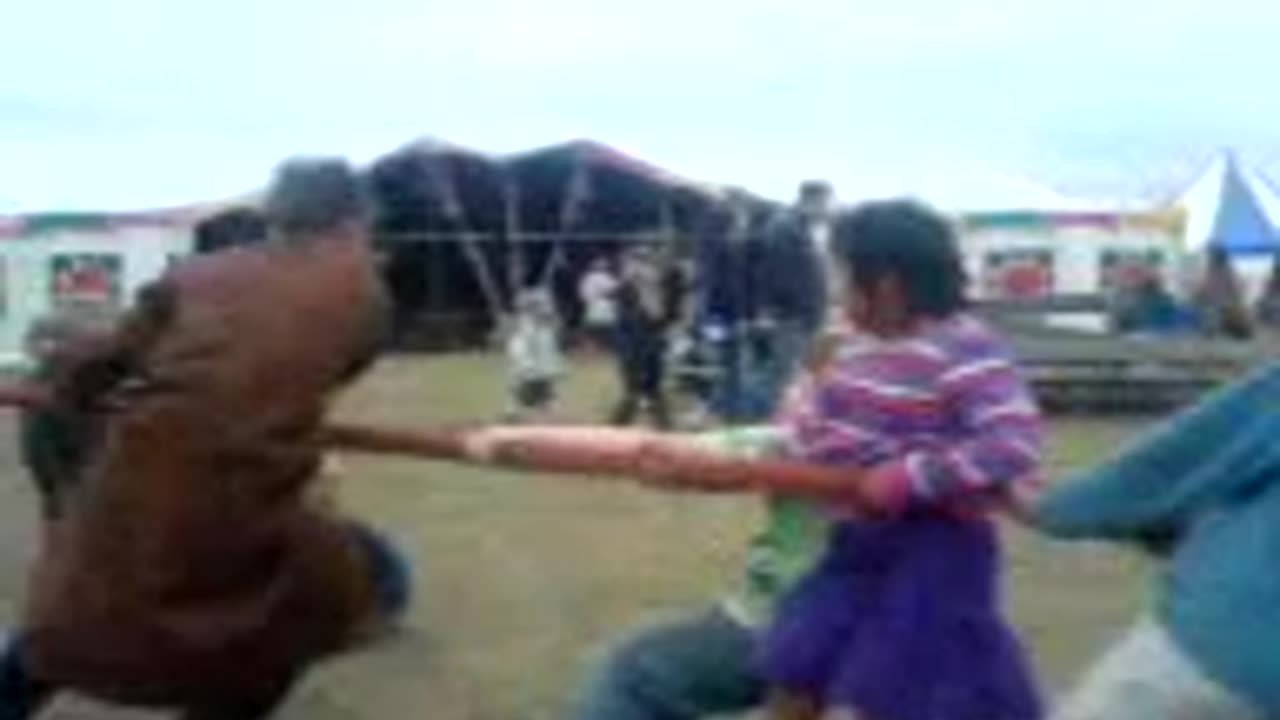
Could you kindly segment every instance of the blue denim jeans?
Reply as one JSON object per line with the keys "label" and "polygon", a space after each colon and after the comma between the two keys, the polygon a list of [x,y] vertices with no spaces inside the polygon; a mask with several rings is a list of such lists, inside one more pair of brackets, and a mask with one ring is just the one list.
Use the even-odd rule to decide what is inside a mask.
{"label": "blue denim jeans", "polygon": [[747,384],[744,371],[749,365],[749,361],[743,356],[750,351],[746,343],[737,337],[729,337],[715,342],[714,349],[716,360],[720,371],[718,380],[713,388],[710,406],[714,413],[723,420],[730,422],[742,422],[757,415],[747,394]]}
{"label": "blue denim jeans", "polygon": [[786,389],[798,371],[813,340],[814,333],[805,323],[783,321],[762,332],[741,327],[716,344],[721,371],[720,382],[714,393],[713,408],[725,421],[737,423],[759,422],[770,418],[777,408]]}
{"label": "blue denim jeans", "polygon": [[395,622],[406,612],[412,596],[412,572],[410,563],[391,541],[377,531],[362,523],[352,522],[348,526],[349,531],[370,562],[373,574],[379,619],[384,622]]}
{"label": "blue denim jeans", "polygon": [[592,672],[572,710],[572,720],[700,720],[718,714],[745,712],[763,702],[765,687],[754,666],[757,637],[755,632],[734,620],[717,607],[705,612],[638,632],[617,646]]}
{"label": "blue denim jeans", "polygon": [[5,639],[5,646],[0,657],[0,720],[25,720],[33,715],[43,702],[50,698],[54,689],[48,685],[38,681],[27,673],[24,660],[24,644],[21,635],[15,635]]}
{"label": "blue denim jeans", "polygon": [[814,332],[807,324],[791,321],[783,321],[772,327],[768,334],[768,349],[758,359],[755,365],[755,375],[753,379],[763,396],[769,415],[775,412],[786,390],[799,370],[814,339]]}

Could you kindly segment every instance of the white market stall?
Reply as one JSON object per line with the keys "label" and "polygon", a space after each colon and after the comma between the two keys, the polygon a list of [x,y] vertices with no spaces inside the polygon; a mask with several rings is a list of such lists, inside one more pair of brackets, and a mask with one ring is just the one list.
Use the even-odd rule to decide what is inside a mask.
{"label": "white market stall", "polygon": [[190,251],[193,230],[190,221],[178,215],[121,215],[78,213],[60,213],[0,218],[0,365],[18,365],[25,360],[24,337],[32,321],[66,303],[101,303],[110,307],[124,307],[142,286],[160,275],[172,260]]}
{"label": "white market stall", "polygon": [[996,171],[979,163],[940,163],[898,167],[898,176],[846,177],[835,183],[843,199],[851,202],[896,196],[915,197],[957,219],[965,259],[978,299],[1012,298],[1104,293],[1119,275],[1137,266],[1157,267],[1172,285],[1177,285],[1182,227],[1180,211],[1124,212],[1084,199],[1067,196],[1021,176]]}
{"label": "white market stall", "polygon": [[1104,295],[1127,273],[1140,270],[1157,272],[1171,289],[1181,285],[1182,257],[1182,215],[1176,211],[1148,212],[985,212],[961,214],[959,219],[968,269],[975,282],[975,293],[979,298],[1004,299],[1047,297],[1053,295]]}

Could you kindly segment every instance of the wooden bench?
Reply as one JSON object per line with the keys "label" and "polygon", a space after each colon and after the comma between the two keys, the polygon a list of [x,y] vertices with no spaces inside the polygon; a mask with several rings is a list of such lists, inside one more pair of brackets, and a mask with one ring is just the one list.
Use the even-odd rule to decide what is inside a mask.
{"label": "wooden bench", "polygon": [[1192,337],[1131,337],[1072,330],[1049,325],[1046,319],[1052,311],[1099,311],[1097,299],[1080,297],[979,308],[1011,341],[1045,409],[1055,412],[1164,412],[1192,402],[1211,389],[1239,377],[1275,355],[1276,348],[1265,342],[1248,343]]}

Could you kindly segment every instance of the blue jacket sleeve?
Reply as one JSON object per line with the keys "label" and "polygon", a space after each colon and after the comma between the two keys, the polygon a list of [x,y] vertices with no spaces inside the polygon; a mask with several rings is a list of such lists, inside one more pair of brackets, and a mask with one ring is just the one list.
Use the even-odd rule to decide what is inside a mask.
{"label": "blue jacket sleeve", "polygon": [[1152,532],[1176,530],[1201,513],[1230,500],[1251,493],[1280,476],[1280,407],[1280,363],[1269,367],[1218,392],[1141,439],[1095,469],[1064,480],[1042,498],[1035,509],[1036,525],[1050,534],[1071,538],[1139,539]]}

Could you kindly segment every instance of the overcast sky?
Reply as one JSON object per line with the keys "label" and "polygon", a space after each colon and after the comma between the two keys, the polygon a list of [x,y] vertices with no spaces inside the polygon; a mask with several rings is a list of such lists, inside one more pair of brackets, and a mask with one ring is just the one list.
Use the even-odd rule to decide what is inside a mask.
{"label": "overcast sky", "polygon": [[254,188],[281,156],[303,152],[331,152],[365,160],[417,136],[432,135],[502,152],[579,136],[599,138],[698,179],[737,183],[783,197],[805,176],[830,176],[845,196],[888,185],[920,168],[980,163],[1081,191],[1109,193],[1183,177],[1214,147],[1237,145],[1249,162],[1280,167],[1280,93],[1275,92],[1280,5],[1264,2],[1148,0],[880,0],[589,0],[321,1],[46,0],[7,3],[0,16],[0,213],[43,209],[144,207],[220,198]]}

